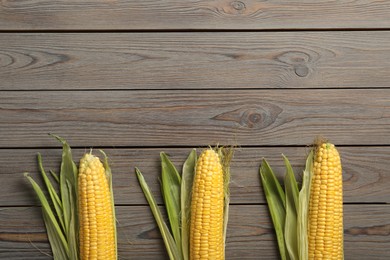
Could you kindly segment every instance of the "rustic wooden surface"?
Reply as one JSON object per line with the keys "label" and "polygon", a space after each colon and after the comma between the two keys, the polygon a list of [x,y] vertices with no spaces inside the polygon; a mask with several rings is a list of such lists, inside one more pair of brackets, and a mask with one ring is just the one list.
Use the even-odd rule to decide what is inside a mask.
{"label": "rustic wooden surface", "polygon": [[[274,242],[275,238],[266,206],[262,205],[232,205],[227,238],[227,259],[259,259],[260,254],[262,259],[277,259],[278,252]],[[390,205],[368,205],[363,208],[359,205],[348,205],[344,207],[346,222],[344,227],[345,233],[345,251],[346,259],[386,259],[389,255],[388,249],[390,221],[388,217],[390,210]],[[4,207],[0,212],[0,234],[1,244],[0,258],[5,259],[50,259],[45,254],[51,254],[46,241],[45,230],[41,221],[39,208],[24,207],[12,208]],[[163,245],[160,240],[159,232],[147,206],[117,206],[118,228],[118,248],[120,259],[159,259],[166,258]]]}
{"label": "rustic wooden surface", "polygon": [[[390,147],[340,147],[344,168],[344,203],[390,203],[390,190],[388,186],[390,179],[390,172],[387,168],[390,160]],[[167,153],[175,164],[180,168],[191,149],[187,148],[160,148],[144,149],[111,148],[104,150],[110,158],[111,167],[115,174],[114,183],[115,200],[118,205],[145,205],[146,201],[135,176],[134,168],[138,167],[143,173],[149,185],[154,192],[159,203],[163,203],[159,191],[159,184],[158,180],[160,164],[159,159],[159,152],[163,150]],[[273,147],[271,148],[239,148],[236,152],[231,166],[232,174],[231,190],[232,194],[231,203],[236,204],[252,204],[265,203],[258,172],[262,158],[265,157],[273,167],[278,177],[283,178],[285,170],[281,154],[283,153],[290,158],[293,167],[298,177],[304,169],[305,158],[308,149],[303,147]],[[0,199],[0,205],[11,206],[39,205],[36,200],[26,180],[21,177],[23,172],[29,169],[31,175],[38,181],[40,180],[36,159],[36,153],[41,153],[45,167],[49,169],[58,169],[61,158],[61,149],[6,149],[0,151],[0,165],[2,165],[2,195]],[[74,158],[80,158],[87,149],[74,149]],[[16,157],[25,158],[21,161],[13,161]]]}
{"label": "rustic wooden surface", "polygon": [[231,210],[227,243],[227,259],[278,259],[277,246],[257,171],[263,157],[267,158],[281,179],[285,173],[281,153],[288,155],[299,180],[303,169],[309,145],[317,135],[324,135],[339,147],[343,164],[345,227],[345,259],[390,259],[390,88],[390,2],[371,0],[347,1],[224,0],[104,1],[7,1],[0,1],[0,166],[0,259],[50,259],[50,249],[41,218],[39,204],[23,173],[27,171],[40,183],[36,159],[38,151],[42,154],[45,167],[58,171],[61,150],[59,144],[46,133],[54,133],[66,138],[73,147],[75,161],[91,147],[97,150],[103,148],[109,156],[113,171],[118,225],[120,259],[168,259],[158,230],[134,174],[134,167],[139,166],[161,205],[158,178],[160,173],[159,152],[166,151],[179,167],[193,147],[199,150],[209,145],[229,144],[238,146],[232,163]]}
{"label": "rustic wooden surface", "polygon": [[3,92],[0,100],[2,107],[0,118],[0,145],[7,147],[26,147],[58,145],[58,143],[49,140],[45,133],[50,132],[66,137],[71,144],[84,147],[91,146],[193,146],[219,143],[223,144],[234,143],[244,146],[261,145],[306,145],[313,141],[313,136],[323,134],[339,145],[390,145],[390,89],[332,89],[328,90],[227,90],[135,91],[107,91],[103,92],[79,91],[41,91],[37,92],[13,91]]}
{"label": "rustic wooden surface", "polygon": [[230,32],[142,33],[21,33],[3,34],[0,38],[0,76],[2,80],[0,90],[61,90],[100,89],[104,90],[123,89],[203,89],[284,88],[371,88],[388,87],[390,66],[390,31],[343,31],[295,32]]}
{"label": "rustic wooden surface", "polygon": [[203,29],[293,29],[308,28],[312,29],[321,28],[388,28],[390,24],[390,6],[387,1],[367,0],[352,1],[348,0],[333,1],[327,0],[318,1],[308,0],[274,0],[270,1],[258,0],[218,0],[214,1],[198,0],[166,0],[162,1],[154,0],[147,1],[141,0],[100,1],[66,0],[53,1],[47,0],[41,1],[35,0],[21,1],[3,0],[0,6],[0,30],[56,30],[60,29],[87,30],[116,30],[135,29],[140,30],[173,29],[180,30]]}

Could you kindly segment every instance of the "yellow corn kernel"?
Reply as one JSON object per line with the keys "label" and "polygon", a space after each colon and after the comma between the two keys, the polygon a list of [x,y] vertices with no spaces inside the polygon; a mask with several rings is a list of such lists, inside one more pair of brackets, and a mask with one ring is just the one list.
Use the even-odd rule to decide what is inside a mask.
{"label": "yellow corn kernel", "polygon": [[223,230],[224,208],[224,180],[222,166],[218,155],[213,149],[206,149],[200,156],[196,168],[196,173],[194,179],[192,191],[191,212],[190,235],[190,260],[197,259],[201,259],[220,260],[224,259],[224,245]]}
{"label": "yellow corn kernel", "polygon": [[91,154],[85,154],[80,161],[78,181],[78,188],[79,220],[80,228],[79,232],[80,246],[80,256],[81,260],[111,260],[116,259],[115,230],[111,201],[111,197],[108,180],[105,173],[105,169],[99,159]]}
{"label": "yellow corn kernel", "polygon": [[309,259],[314,259],[318,260],[322,259],[337,260],[343,259],[343,217],[342,213],[343,209],[342,188],[342,171],[339,153],[334,145],[330,143],[323,142],[317,145],[314,156],[314,166],[311,187],[311,192],[309,204],[309,223],[308,227],[309,253]]}

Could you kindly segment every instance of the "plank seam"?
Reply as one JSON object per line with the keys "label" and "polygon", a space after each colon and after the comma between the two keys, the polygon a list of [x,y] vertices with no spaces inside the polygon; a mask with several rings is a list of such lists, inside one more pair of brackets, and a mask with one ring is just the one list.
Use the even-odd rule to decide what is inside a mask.
{"label": "plank seam", "polygon": [[171,88],[162,88],[160,89],[156,88],[144,89],[140,88],[130,89],[121,88],[115,89],[85,89],[81,88],[77,89],[32,89],[34,90],[28,89],[0,89],[0,92],[107,92],[130,91],[128,92],[137,91],[150,92],[157,91],[161,92],[162,91],[218,91],[222,90],[225,91],[241,91],[272,90],[294,91],[301,90],[309,90],[313,91],[320,90],[386,90],[390,89],[390,84],[389,87],[345,87],[341,88],[333,87],[326,87],[312,88],[308,87],[298,88],[246,88],[248,87],[240,88]]}
{"label": "plank seam", "polygon": [[217,33],[233,32],[237,33],[242,32],[242,33],[253,32],[312,32],[310,31],[319,32],[324,32],[347,31],[389,31],[390,27],[376,28],[355,28],[341,27],[339,28],[297,28],[257,29],[43,29],[33,30],[29,29],[25,30],[5,29],[0,29],[0,33],[210,33],[208,32]]}
{"label": "plank seam", "polygon": [[[201,149],[202,148],[208,148],[210,145],[178,145],[156,146],[78,146],[72,145],[72,149],[84,149],[87,147],[91,147],[95,149],[146,149],[144,150],[151,149],[173,149],[186,148],[190,149],[197,148]],[[241,145],[237,148],[284,148],[282,147],[289,148],[287,147],[295,148],[293,147],[300,148],[304,148],[310,145],[295,145]],[[8,147],[4,146],[0,148],[0,150],[20,150],[24,149],[28,150],[43,149],[62,149],[62,146],[40,146],[22,147],[14,146],[16,147],[8,146]],[[347,147],[345,148],[352,147],[390,147],[390,144],[345,144],[339,143],[341,144],[337,144],[337,147]],[[221,145],[227,145],[225,144],[218,144]]]}

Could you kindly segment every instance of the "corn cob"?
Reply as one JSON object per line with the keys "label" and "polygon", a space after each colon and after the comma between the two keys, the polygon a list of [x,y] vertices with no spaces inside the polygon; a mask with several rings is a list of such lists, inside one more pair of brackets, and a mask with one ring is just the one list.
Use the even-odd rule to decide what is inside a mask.
{"label": "corn cob", "polygon": [[224,239],[223,235],[224,213],[224,182],[223,171],[219,156],[214,150],[208,149],[201,154],[197,163],[196,172],[194,179],[192,191],[191,210],[190,235],[190,260],[201,259],[205,259],[220,260],[224,259]]}
{"label": "corn cob", "polygon": [[339,153],[334,145],[330,143],[322,142],[316,146],[314,157],[314,164],[309,205],[309,212],[308,237],[309,243],[308,247],[309,253],[309,259],[314,259],[318,260],[325,259],[343,259],[343,224],[342,179],[342,171]]}
{"label": "corn cob", "polygon": [[107,260],[116,259],[115,228],[111,196],[108,180],[106,176],[105,169],[99,158],[89,154],[85,154],[80,161],[78,181],[78,195],[80,234],[80,258],[83,260]]}

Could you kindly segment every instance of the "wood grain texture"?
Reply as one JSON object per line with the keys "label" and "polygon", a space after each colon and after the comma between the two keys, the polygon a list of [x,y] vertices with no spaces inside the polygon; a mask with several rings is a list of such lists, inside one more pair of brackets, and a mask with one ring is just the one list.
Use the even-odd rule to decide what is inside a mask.
{"label": "wood grain texture", "polygon": [[390,76],[390,31],[337,31],[333,32],[236,32],[214,33],[62,33],[24,33],[10,34],[4,33],[0,35],[0,90],[34,90],[39,89],[62,90],[99,89],[187,89],[292,88],[389,88]]}
{"label": "wood grain texture", "polygon": [[[368,205],[363,208],[359,205],[348,205],[344,207],[345,259],[386,259],[390,257],[389,245],[390,227],[388,216],[390,212],[390,205]],[[232,205],[231,209],[228,228],[227,245],[227,259],[258,259],[259,254],[264,259],[277,259],[277,245],[266,206]],[[50,259],[42,253],[50,253],[46,238],[43,224],[41,220],[39,208],[0,208],[0,258],[13,260],[20,259]],[[168,259],[158,230],[148,207],[144,206],[117,207],[118,229],[118,251],[120,259]]]}
{"label": "wood grain texture", "polygon": [[[339,147],[342,158],[344,182],[344,203],[390,203],[390,191],[388,187],[390,180],[389,164],[390,160],[390,147]],[[110,158],[110,162],[113,172],[113,180],[116,205],[146,205],[146,201],[134,173],[134,167],[138,167],[142,171],[158,202],[162,203],[158,179],[161,175],[159,156],[159,152],[163,150],[168,153],[179,170],[190,150],[186,148],[178,149],[104,149]],[[283,153],[288,156],[299,180],[304,167],[305,159],[308,149],[301,147],[280,147],[278,148],[242,148],[237,150],[231,166],[232,178],[230,186],[231,192],[231,203],[236,204],[254,204],[265,203],[263,192],[258,172],[262,157],[266,158],[282,181],[285,171],[281,155]],[[61,156],[61,149],[32,149],[24,150],[6,149],[0,151],[0,165],[2,165],[0,189],[3,193],[0,197],[0,206],[31,205],[39,205],[30,185],[24,177],[22,173],[26,171],[30,172],[34,179],[41,183],[36,160],[36,153],[41,152],[45,168],[54,170],[58,172]],[[74,149],[74,159],[77,163],[86,149]],[[18,161],[14,158],[24,158]]]}
{"label": "wood grain texture", "polygon": [[82,91],[49,91],[33,92],[11,91],[1,92],[0,101],[0,147],[34,147],[59,146],[56,142],[48,140],[46,133],[55,133],[66,138],[69,142],[78,146],[107,146],[111,147],[122,146],[142,147],[153,146],[193,146],[218,144],[259,145],[309,145],[315,136],[324,135],[338,145],[390,145],[390,88],[376,90],[288,90],[174,91],[104,91],[100,92]]}
{"label": "wood grain texture", "polygon": [[353,1],[349,0],[335,1],[325,0],[321,1],[309,0],[302,1],[274,0],[269,1],[249,0],[219,0],[215,1],[197,0],[184,1],[174,0],[159,1],[155,0],[147,1],[140,0],[100,1],[65,0],[53,1],[46,0],[42,1],[18,1],[6,0],[1,2],[0,9],[0,30],[43,30],[47,29],[56,30],[97,30],[101,29],[108,30],[128,29],[143,30],[156,30],[221,29],[302,29],[325,28],[390,28],[390,4],[386,1],[365,0]]}

